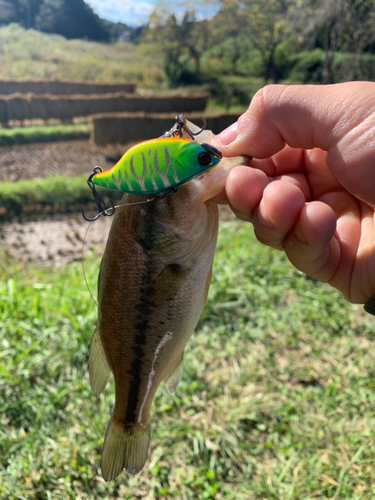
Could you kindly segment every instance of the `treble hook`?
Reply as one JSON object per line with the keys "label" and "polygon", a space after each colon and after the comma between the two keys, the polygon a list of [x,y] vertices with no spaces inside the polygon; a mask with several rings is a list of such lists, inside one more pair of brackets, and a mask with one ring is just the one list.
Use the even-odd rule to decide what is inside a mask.
{"label": "treble hook", "polygon": [[177,126],[177,130],[180,136],[183,128],[191,138],[193,140],[195,140],[195,136],[199,135],[201,133],[205,130],[207,124],[206,120],[202,117],[201,118],[203,122],[203,126],[202,127],[199,131],[195,133],[191,131],[187,125],[183,121],[181,118],[182,115],[180,115],[175,118]]}
{"label": "treble hook", "polygon": [[88,178],[87,183],[91,190],[98,209],[98,213],[95,217],[91,219],[86,216],[82,208],[81,209],[82,215],[85,220],[90,222],[95,221],[102,215],[105,216],[111,216],[115,213],[115,208],[112,199],[111,202],[112,206],[108,208],[105,203],[97,192],[94,183],[92,182],[92,178],[99,173],[103,172],[103,170],[100,166],[96,166]]}
{"label": "treble hook", "polygon": [[192,140],[195,140],[195,136],[198,135],[205,130],[207,124],[206,120],[202,117],[201,118],[203,122],[203,126],[202,127],[199,131],[195,133],[191,131],[189,127],[185,124],[182,118],[183,114],[181,114],[175,117],[175,125],[167,132],[160,137],[160,138],[171,137],[176,137],[180,138],[182,134],[182,130],[185,130],[186,132]]}

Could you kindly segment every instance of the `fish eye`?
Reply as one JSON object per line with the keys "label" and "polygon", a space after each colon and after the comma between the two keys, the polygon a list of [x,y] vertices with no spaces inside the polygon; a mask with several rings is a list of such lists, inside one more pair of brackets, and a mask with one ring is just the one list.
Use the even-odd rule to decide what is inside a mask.
{"label": "fish eye", "polygon": [[212,162],[210,154],[206,152],[201,152],[198,156],[198,161],[200,165],[205,166],[207,166]]}

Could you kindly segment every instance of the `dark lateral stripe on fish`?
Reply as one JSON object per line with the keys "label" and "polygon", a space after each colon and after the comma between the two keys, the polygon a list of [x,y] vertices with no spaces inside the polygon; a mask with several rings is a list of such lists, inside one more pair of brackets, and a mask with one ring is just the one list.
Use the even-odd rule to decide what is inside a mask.
{"label": "dark lateral stripe on fish", "polygon": [[137,332],[133,340],[132,350],[134,354],[134,358],[130,368],[129,373],[132,378],[132,382],[130,383],[126,414],[126,423],[136,423],[138,418],[137,412],[139,404],[139,391],[141,383],[141,370],[143,363],[143,358],[146,353],[142,346],[146,346],[146,335],[149,325],[149,316],[157,305],[151,301],[152,291],[152,285],[149,273],[145,272],[142,277],[143,285],[140,290],[140,295],[141,299],[136,308],[138,311],[138,320],[135,326]]}
{"label": "dark lateral stripe on fish", "polygon": [[[153,311],[157,306],[153,300],[154,293],[153,286],[154,280],[151,279],[151,274],[150,269],[146,268],[142,274],[142,278],[140,280],[143,285],[140,289],[139,301],[135,306],[135,310],[138,311],[137,320],[135,327],[135,333],[133,340],[132,352],[134,357],[128,372],[131,382],[129,385],[129,391],[126,408],[125,423],[137,423],[139,410],[142,403],[139,399],[139,393],[142,380],[141,370],[144,365],[144,357],[148,352],[144,349],[147,345],[147,334],[150,324],[149,318],[153,318]],[[155,223],[152,216],[157,210],[157,206],[151,203],[148,208],[150,215],[143,220],[144,228],[144,233],[147,234],[147,241],[142,241],[142,244],[145,249],[154,247],[155,243]],[[165,202],[172,216],[174,206],[172,200],[166,197]],[[167,320],[171,321],[173,317],[172,307],[167,314]]]}

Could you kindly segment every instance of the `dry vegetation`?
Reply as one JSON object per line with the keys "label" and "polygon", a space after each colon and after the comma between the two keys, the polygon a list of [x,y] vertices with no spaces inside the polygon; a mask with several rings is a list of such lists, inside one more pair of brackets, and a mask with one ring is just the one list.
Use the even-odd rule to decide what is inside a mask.
{"label": "dry vegetation", "polygon": [[112,45],[80,40],[67,40],[57,35],[48,35],[32,30],[26,30],[14,24],[0,28],[0,63],[2,79],[55,79],[104,82],[137,81],[143,86],[154,85],[162,81],[162,75],[160,55],[151,44],[146,46],[121,43]]}

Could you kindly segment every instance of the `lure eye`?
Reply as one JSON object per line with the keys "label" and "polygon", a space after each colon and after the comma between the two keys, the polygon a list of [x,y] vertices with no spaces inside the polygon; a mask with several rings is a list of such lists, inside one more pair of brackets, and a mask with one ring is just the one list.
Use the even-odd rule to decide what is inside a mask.
{"label": "lure eye", "polygon": [[208,166],[211,162],[212,160],[210,154],[206,152],[203,152],[198,155],[198,161],[200,165],[204,166]]}

